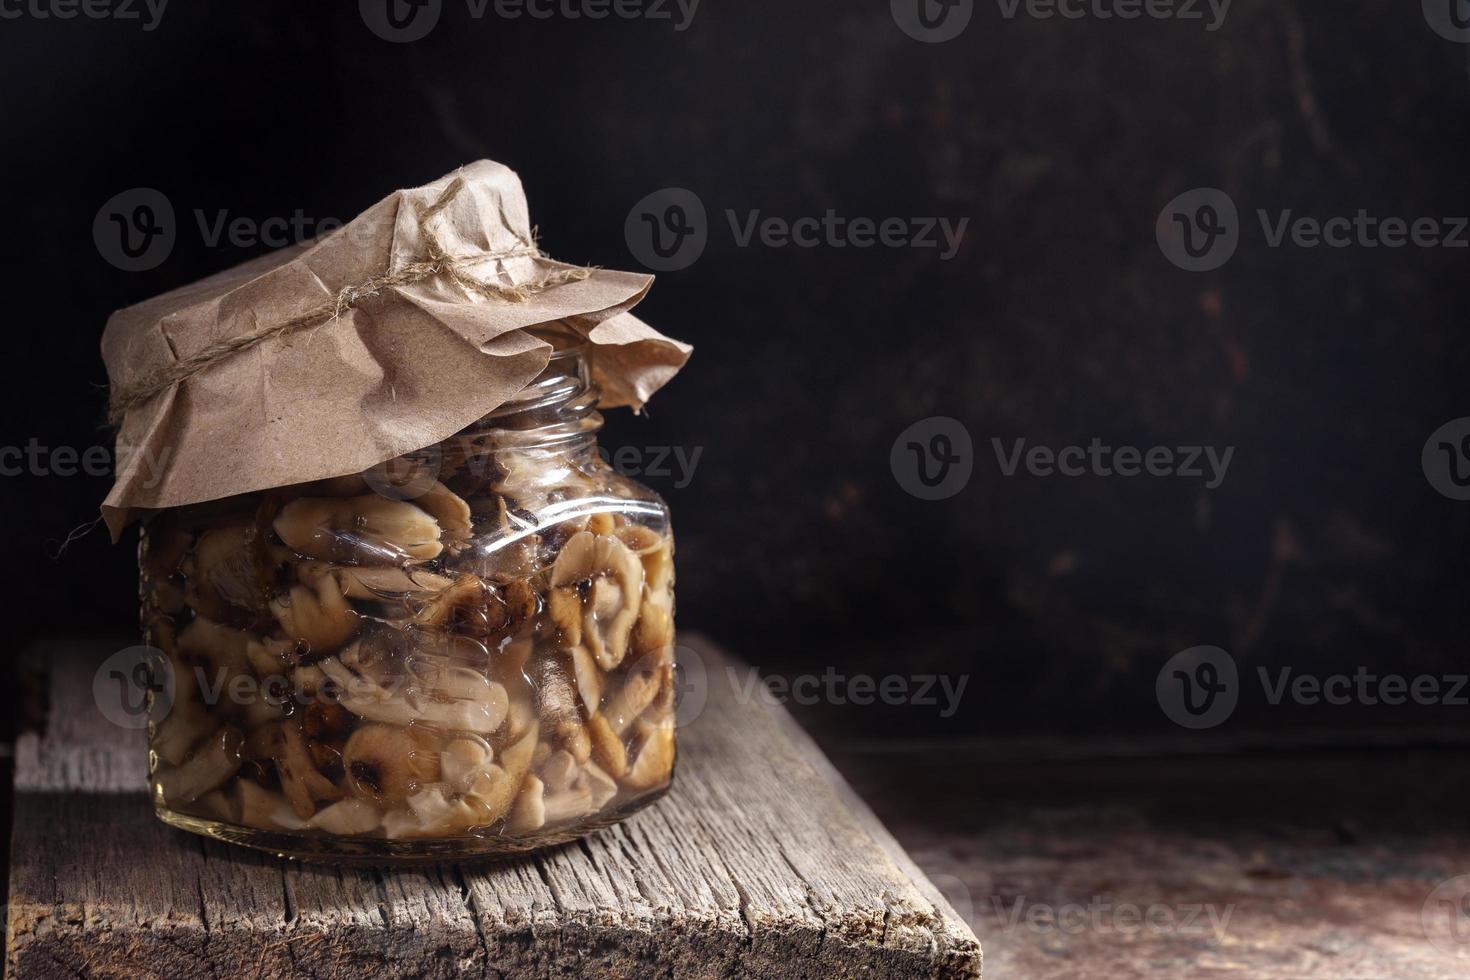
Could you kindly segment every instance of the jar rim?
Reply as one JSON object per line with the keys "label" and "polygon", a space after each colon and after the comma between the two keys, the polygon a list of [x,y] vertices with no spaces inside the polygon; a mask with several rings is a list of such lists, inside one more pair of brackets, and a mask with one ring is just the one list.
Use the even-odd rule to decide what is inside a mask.
{"label": "jar rim", "polygon": [[596,410],[601,391],[591,377],[591,344],[583,340],[578,344],[555,350],[538,376],[501,404],[460,433],[491,436],[504,448],[551,448],[588,439],[601,427],[602,417]]}

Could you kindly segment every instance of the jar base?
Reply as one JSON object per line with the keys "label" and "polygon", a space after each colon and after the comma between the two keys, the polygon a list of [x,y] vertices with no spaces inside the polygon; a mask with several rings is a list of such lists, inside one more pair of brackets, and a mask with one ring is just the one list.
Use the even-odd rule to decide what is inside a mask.
{"label": "jar base", "polygon": [[518,857],[558,847],[613,825],[662,798],[670,787],[666,786],[616,808],[598,813],[584,822],[517,837],[467,835],[449,838],[394,839],[361,837],[335,837],[263,830],[183,813],[155,805],[155,815],[169,826],[205,837],[265,852],[280,858],[304,862],[359,866],[487,862]]}

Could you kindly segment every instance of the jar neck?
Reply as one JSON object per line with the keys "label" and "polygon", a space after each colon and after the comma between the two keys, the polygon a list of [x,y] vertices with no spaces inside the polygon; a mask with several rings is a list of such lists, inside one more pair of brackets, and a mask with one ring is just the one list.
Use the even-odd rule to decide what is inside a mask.
{"label": "jar neck", "polygon": [[604,419],[596,409],[600,391],[592,379],[587,347],[556,350],[541,374],[510,399],[467,429],[463,434],[486,440],[496,449],[517,450],[542,450],[573,454],[592,450]]}

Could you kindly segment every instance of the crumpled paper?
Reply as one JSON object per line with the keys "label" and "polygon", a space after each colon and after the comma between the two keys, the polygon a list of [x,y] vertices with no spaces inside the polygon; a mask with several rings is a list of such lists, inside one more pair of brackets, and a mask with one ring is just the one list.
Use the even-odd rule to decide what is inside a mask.
{"label": "crumpled paper", "polygon": [[[117,434],[118,476],[100,510],[113,538],[143,512],[353,473],[441,441],[502,405],[543,370],[554,348],[531,329],[559,322],[591,342],[602,407],[640,406],[687,362],[692,347],[662,335],[626,311],[646,295],[653,276],[594,268],[515,302],[439,275],[383,288],[340,309],[329,319],[224,355],[188,378],[126,409]],[[478,280],[505,287],[541,284],[584,272],[536,253],[524,190],[516,173],[499,163],[479,161],[424,187],[397,191],[323,239],[279,251],[113,314],[103,334],[102,351],[114,392],[143,384],[206,348],[296,318],[350,294],[356,286],[421,265],[436,247],[460,259]],[[448,195],[453,197],[422,227],[423,215]]]}

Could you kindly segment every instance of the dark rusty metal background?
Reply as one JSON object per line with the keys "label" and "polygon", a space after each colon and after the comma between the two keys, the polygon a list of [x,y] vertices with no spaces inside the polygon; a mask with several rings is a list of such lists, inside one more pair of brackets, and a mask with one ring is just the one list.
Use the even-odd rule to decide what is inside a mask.
{"label": "dark rusty metal background", "polygon": [[[473,20],[454,2],[426,41],[395,46],[370,35],[353,5],[171,6],[156,31],[88,20],[7,22],[0,40],[6,138],[1,149],[8,305],[4,443],[88,446],[104,440],[97,340],[107,312],[258,254],[264,247],[206,246],[195,215],[349,217],[393,188],[424,182],[473,157],[499,158],[522,172],[546,249],[567,260],[636,269],[621,232],[633,202],[667,185],[694,189],[711,214],[710,245],[694,267],[662,276],[639,313],[698,348],[690,367],[653,402],[648,420],[610,419],[607,445],[703,449],[687,487],[648,477],[673,503],[680,545],[680,616],[780,668],[972,672],[976,679],[957,717],[896,708],[853,724],[944,731],[1167,726],[1153,699],[1153,676],[1171,653],[1206,642],[1231,650],[1245,671],[1464,670],[1469,506],[1439,496],[1420,473],[1419,450],[1438,425],[1469,413],[1464,250],[1268,247],[1254,214],[1444,216],[1468,214],[1466,49],[1430,32],[1416,4],[1375,0],[1351,6],[1237,0],[1219,31],[1183,21],[1008,20],[983,3],[963,36],[942,46],[917,43],[897,29],[885,3],[705,2],[687,31],[643,21]],[[132,552],[93,533],[53,563],[46,549],[95,513],[106,479],[4,478],[5,584],[20,633],[125,627],[134,617]],[[1114,445],[1236,446],[1227,479],[1213,491],[1190,479],[1002,477],[990,439],[1084,445],[1095,436]],[[923,249],[738,248],[725,214],[818,215],[968,217],[962,250],[948,262]],[[1153,238],[1158,211],[1176,194],[1208,184],[1231,194],[1247,227],[1237,255],[1217,273],[1185,273],[1167,262]],[[137,185],[164,190],[180,215],[179,245],[157,270],[124,274],[101,261],[90,235],[94,214],[111,195]],[[888,465],[897,433],[932,414],[960,419],[978,454],[970,486],[950,500],[923,503],[902,491]],[[1464,711],[1276,708],[1244,700],[1236,721],[1269,726],[1463,724]]]}

